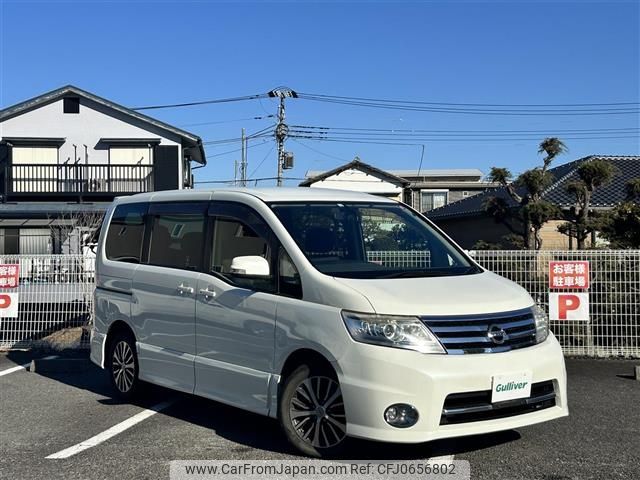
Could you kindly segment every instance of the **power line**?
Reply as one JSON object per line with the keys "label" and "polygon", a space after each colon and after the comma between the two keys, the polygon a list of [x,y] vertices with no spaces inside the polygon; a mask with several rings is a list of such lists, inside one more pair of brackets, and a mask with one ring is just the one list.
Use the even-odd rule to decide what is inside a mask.
{"label": "power line", "polygon": [[[296,138],[316,141],[350,143],[410,146],[421,146],[423,143],[400,143],[406,139],[382,138],[361,138],[339,137],[320,137],[297,135],[292,134],[289,138]],[[431,142],[484,142],[527,141],[536,140],[533,138],[429,138],[427,139],[415,139]],[[576,137],[563,137],[563,140],[588,140],[611,139],[635,139],[640,138],[635,135],[621,136]]]}
{"label": "power line", "polygon": [[[316,134],[308,131],[295,130],[291,131],[291,136],[310,136],[316,138],[358,138],[381,139],[418,140],[449,139],[453,140],[460,139],[466,139],[470,140],[477,139],[499,139],[508,140],[514,137],[523,137],[540,138],[541,134],[475,134],[471,135],[467,134],[398,134],[396,135],[384,133],[359,133],[355,132],[343,133],[339,132],[334,134],[329,133],[323,134]],[[590,137],[599,138],[610,135],[626,135],[631,138],[639,136],[638,134],[630,131],[621,131],[619,132],[607,132],[581,133],[561,134],[562,137],[572,136],[580,138]]]}
{"label": "power line", "polygon": [[332,131],[359,132],[407,133],[459,134],[476,134],[480,135],[497,134],[538,134],[543,135],[547,134],[576,133],[623,132],[624,131],[640,131],[640,127],[599,128],[585,129],[557,129],[535,130],[441,130],[419,129],[388,129],[378,128],[344,127],[314,126],[306,125],[290,125],[290,129],[301,131],[309,130]]}
{"label": "power line", "polygon": [[[274,125],[270,125],[253,133],[247,136],[247,139],[251,139],[268,137],[273,134],[273,129]],[[212,140],[203,141],[203,145],[218,145],[239,142],[242,140],[242,137],[236,137],[232,138]]]}
{"label": "power line", "polygon": [[409,111],[460,114],[491,115],[518,116],[557,116],[561,115],[580,116],[607,115],[636,114],[640,113],[639,106],[615,108],[609,107],[605,108],[595,107],[566,109],[541,109],[537,107],[528,107],[527,109],[499,108],[460,107],[449,106],[444,107],[409,101],[375,100],[370,101],[360,100],[356,97],[341,97],[321,96],[301,93],[298,97],[309,100],[337,104],[374,108]]}
{"label": "power line", "polygon": [[[238,149],[231,150],[214,154],[207,154],[207,157],[210,158],[222,156],[233,153],[241,152],[242,148],[238,148]],[[252,148],[264,145],[264,144],[268,143],[268,140],[263,140],[262,142],[253,144],[254,145],[249,145],[245,148]]]}
{"label": "power line", "polygon": [[232,123],[236,122],[254,120],[261,120],[269,118],[274,118],[276,115],[267,115],[265,116],[260,116],[248,117],[236,119],[217,121],[205,122],[184,124],[180,125],[181,127],[200,126]]}
{"label": "power line", "polygon": [[327,157],[330,158],[341,161],[348,162],[349,160],[329,154],[326,153],[316,149],[300,141],[295,138],[292,138],[292,141],[314,152]]}
{"label": "power line", "polygon": [[276,145],[274,144],[257,166],[250,175],[252,177],[259,169],[264,163],[269,156],[273,151],[274,150]]}
{"label": "power line", "polygon": [[158,105],[154,105],[130,108],[135,111],[158,109],[177,108],[213,104],[231,103],[235,102],[266,98],[268,94],[264,93],[262,94],[258,94],[245,96],[199,101],[181,103]]}
{"label": "power line", "polygon": [[[230,179],[228,180],[217,180],[197,181],[193,183],[197,184],[233,184],[234,180]],[[279,177],[271,177],[249,178],[248,177],[247,182],[254,182],[270,180],[277,180]],[[305,177],[280,177],[283,180],[305,180]]]}
{"label": "power line", "polygon": [[578,103],[556,104],[502,104],[480,103],[461,103],[439,102],[416,101],[357,97],[331,95],[307,93],[299,93],[300,98],[319,98],[350,101],[358,101],[369,102],[409,104],[438,106],[469,107],[525,107],[529,108],[562,107],[605,107],[636,106],[640,105],[640,102],[623,102],[601,103]]}
{"label": "power line", "polygon": [[[305,134],[305,132],[295,131],[291,131],[291,138],[341,139],[385,140],[391,140],[442,141],[467,141],[484,140],[482,141],[494,140],[507,141],[515,139],[536,139],[541,137],[535,134],[507,135],[444,135],[430,134],[414,135],[402,134],[398,135],[380,134],[329,134],[321,135]],[[612,136],[623,136],[626,138],[640,138],[637,134],[633,134],[633,132],[615,132],[608,134],[603,132],[594,134],[580,134],[562,135],[562,139],[579,138],[609,138]]]}

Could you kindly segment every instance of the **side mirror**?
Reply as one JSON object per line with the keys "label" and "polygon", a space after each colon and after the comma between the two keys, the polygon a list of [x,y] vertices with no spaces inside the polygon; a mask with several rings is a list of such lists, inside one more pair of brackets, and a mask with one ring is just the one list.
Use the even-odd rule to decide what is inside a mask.
{"label": "side mirror", "polygon": [[267,260],[260,256],[239,256],[232,259],[230,268],[233,275],[252,277],[270,277],[270,267]]}

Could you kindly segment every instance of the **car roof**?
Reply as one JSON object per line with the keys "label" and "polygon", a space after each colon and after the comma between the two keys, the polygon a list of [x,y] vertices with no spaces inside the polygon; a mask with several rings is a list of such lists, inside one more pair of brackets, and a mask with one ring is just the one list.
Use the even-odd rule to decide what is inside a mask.
{"label": "car roof", "polygon": [[394,203],[394,200],[384,197],[358,192],[334,189],[298,187],[245,188],[228,188],[177,190],[145,193],[119,198],[118,203],[130,203],[144,201],[180,201],[197,200],[204,201],[215,197],[215,193],[231,193],[239,196],[246,195],[256,197],[265,202],[306,202],[313,201],[322,202],[326,201],[337,202],[361,202]]}

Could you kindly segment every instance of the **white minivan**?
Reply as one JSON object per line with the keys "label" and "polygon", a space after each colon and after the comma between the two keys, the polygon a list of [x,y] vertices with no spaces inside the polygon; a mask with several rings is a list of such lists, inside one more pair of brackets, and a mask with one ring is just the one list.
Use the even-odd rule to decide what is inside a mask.
{"label": "white minivan", "polygon": [[568,415],[566,378],[562,349],[549,329],[547,317],[523,288],[482,268],[423,215],[394,200],[359,193],[310,188],[276,188],[173,191],[143,194],[117,199],[106,213],[96,258],[95,323],[91,341],[91,360],[108,371],[117,394],[129,399],[144,381],[201,396],[278,419],[290,443],[309,456],[336,455],[347,437],[409,443],[516,428]]}

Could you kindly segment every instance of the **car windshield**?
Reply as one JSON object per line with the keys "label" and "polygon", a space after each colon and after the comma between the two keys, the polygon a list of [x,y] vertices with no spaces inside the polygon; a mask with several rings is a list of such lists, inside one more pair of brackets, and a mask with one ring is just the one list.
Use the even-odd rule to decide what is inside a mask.
{"label": "car windshield", "polygon": [[325,274],[338,277],[379,279],[383,278],[424,277],[462,275],[477,273],[481,271],[420,216],[401,204],[391,203],[278,203],[270,206],[303,252],[316,269]]}

